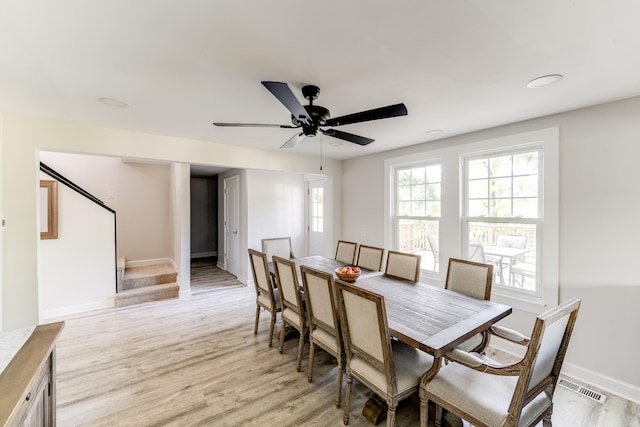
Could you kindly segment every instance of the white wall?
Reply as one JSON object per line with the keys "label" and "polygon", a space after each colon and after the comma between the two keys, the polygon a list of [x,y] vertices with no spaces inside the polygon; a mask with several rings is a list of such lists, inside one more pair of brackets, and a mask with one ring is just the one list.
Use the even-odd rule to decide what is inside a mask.
{"label": "white wall", "polygon": [[[42,318],[49,318],[71,313],[113,306],[113,297],[116,286],[115,231],[114,214],[62,184],[58,183],[58,239],[39,240],[39,252],[40,258],[38,274],[39,280],[40,310]],[[42,179],[53,179],[42,172]]]}
{"label": "white wall", "polygon": [[[638,255],[637,239],[640,234],[640,200],[637,187],[640,180],[640,97],[492,129],[365,157],[348,160],[343,163],[343,235],[346,240],[352,239],[380,245],[384,243],[383,190],[384,160],[456,144],[463,144],[556,126],[560,127],[560,232],[559,287],[561,302],[573,296],[581,298],[583,302],[565,364],[566,372],[640,402],[640,370],[635,368],[640,348],[637,329],[640,324],[640,280],[635,267]],[[516,310],[502,324],[530,333],[534,318],[532,314]],[[363,188],[380,188],[365,193]],[[361,235],[362,228],[366,228],[366,236]]]}
{"label": "white wall", "polygon": [[[36,202],[39,192],[38,151],[46,151],[112,156],[133,159],[145,159],[175,162],[187,165],[193,163],[241,169],[265,169],[304,174],[317,172],[317,158],[295,155],[295,150],[281,150],[273,151],[226,145],[212,142],[147,134],[35,117],[3,112],[1,134],[2,152],[2,210],[0,216],[7,219],[7,227],[3,230],[2,269],[2,328],[11,329],[37,324],[39,317],[39,304],[37,266],[37,209]],[[341,211],[341,161],[324,159],[323,173],[333,178],[334,186],[332,205],[336,213]],[[180,234],[179,238],[169,238],[173,253],[184,250],[184,227],[175,231]],[[184,217],[172,217],[175,203],[182,199],[170,199],[169,212],[171,223]],[[337,240],[338,229],[330,239]]]}
{"label": "white wall", "polygon": [[249,248],[261,250],[261,239],[277,237],[291,237],[293,253],[297,256],[306,256],[305,219],[306,188],[303,175],[299,174],[276,173],[271,171],[257,170],[247,170],[246,178],[247,184],[248,214],[248,242]]}
{"label": "white wall", "polygon": [[130,261],[154,259],[171,257],[170,190],[170,174],[169,165],[126,161],[114,157],[50,152],[42,151],[40,155],[40,160],[105,203],[109,207],[117,212],[118,256]]}

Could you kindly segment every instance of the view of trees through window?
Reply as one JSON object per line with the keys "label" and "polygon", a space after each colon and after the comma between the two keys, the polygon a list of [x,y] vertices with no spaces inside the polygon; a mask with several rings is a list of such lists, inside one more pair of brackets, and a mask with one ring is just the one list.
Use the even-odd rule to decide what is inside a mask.
{"label": "view of trees through window", "polygon": [[439,267],[438,238],[441,209],[441,166],[437,164],[423,164],[396,169],[396,223],[398,250],[422,255],[422,269],[438,271]]}

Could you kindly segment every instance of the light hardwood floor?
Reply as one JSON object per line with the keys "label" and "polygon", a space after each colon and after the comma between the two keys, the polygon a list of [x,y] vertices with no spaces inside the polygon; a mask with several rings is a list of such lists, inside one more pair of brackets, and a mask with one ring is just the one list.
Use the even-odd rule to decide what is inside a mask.
{"label": "light hardwood floor", "polygon": [[[254,335],[255,292],[252,288],[240,287],[198,294],[184,300],[167,300],[114,309],[101,310],[65,318],[66,325],[57,347],[57,413],[59,426],[307,426],[342,426],[342,410],[334,407],[336,365],[322,350],[317,352],[313,384],[308,384],[306,375],[308,349],[300,373],[295,370],[296,340],[286,341],[283,354],[279,354],[275,340],[272,349],[267,346],[268,316],[262,312],[258,335]],[[610,395],[605,405],[594,404],[589,399],[570,391],[558,388],[555,398],[554,426],[640,426],[640,406]],[[351,410],[351,426],[370,426],[361,415],[362,405],[372,394],[354,380]],[[402,402],[397,413],[397,427],[418,425],[419,411],[417,398]]]}

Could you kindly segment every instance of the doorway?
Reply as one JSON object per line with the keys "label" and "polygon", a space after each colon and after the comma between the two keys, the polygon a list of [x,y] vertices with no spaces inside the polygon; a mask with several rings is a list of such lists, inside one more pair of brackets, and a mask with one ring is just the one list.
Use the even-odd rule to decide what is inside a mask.
{"label": "doorway", "polygon": [[323,179],[314,181],[308,181],[307,194],[307,198],[308,224],[307,228],[308,232],[307,240],[308,244],[308,256],[322,255],[325,225],[324,183]]}

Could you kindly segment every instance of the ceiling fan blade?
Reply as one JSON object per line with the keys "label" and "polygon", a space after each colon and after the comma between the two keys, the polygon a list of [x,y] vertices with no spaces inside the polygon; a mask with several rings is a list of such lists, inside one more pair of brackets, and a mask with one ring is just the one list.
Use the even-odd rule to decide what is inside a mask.
{"label": "ceiling fan blade", "polygon": [[295,96],[286,83],[277,82],[263,81],[262,83],[300,122],[310,122],[311,120],[307,112]]}
{"label": "ceiling fan blade", "polygon": [[220,127],[265,127],[288,128],[297,128],[297,126],[288,125],[268,124],[245,123],[228,123],[214,122],[213,125]]}
{"label": "ceiling fan blade", "polygon": [[305,137],[305,133],[301,132],[300,133],[295,135],[291,138],[284,144],[279,148],[292,148],[299,144]]}
{"label": "ceiling fan blade", "polygon": [[388,118],[406,115],[408,114],[406,106],[403,103],[388,106],[347,115],[329,119],[325,124],[327,126],[337,126],[368,121]]}
{"label": "ceiling fan blade", "polygon": [[367,145],[374,141],[374,139],[372,139],[349,133],[333,129],[324,130],[320,129],[323,134],[344,140],[363,146]]}

